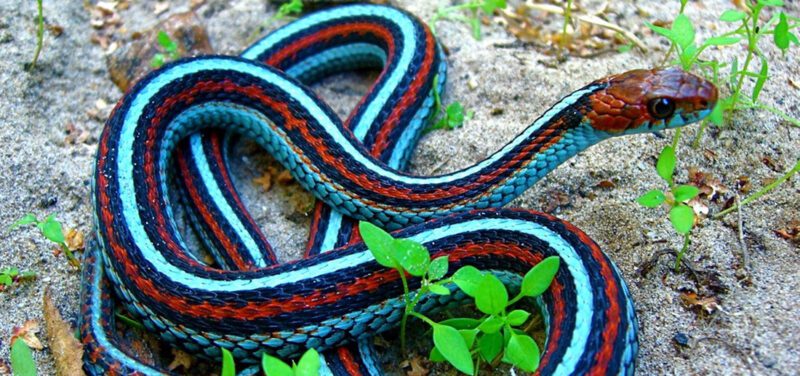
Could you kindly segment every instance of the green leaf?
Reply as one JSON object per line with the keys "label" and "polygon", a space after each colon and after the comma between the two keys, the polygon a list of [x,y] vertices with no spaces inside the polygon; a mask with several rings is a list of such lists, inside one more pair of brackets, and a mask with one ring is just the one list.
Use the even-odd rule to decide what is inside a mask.
{"label": "green leaf", "polygon": [[433,284],[429,285],[428,286],[428,287],[431,293],[438,295],[446,296],[451,294],[451,292],[448,288],[441,285]]}
{"label": "green leaf", "polygon": [[295,371],[295,375],[300,376],[318,376],[320,367],[320,358],[318,353],[314,348],[309,348],[304,354],[298,362]]}
{"label": "green leaf", "polygon": [[236,376],[235,362],[233,356],[230,351],[224,348],[220,348],[222,353],[222,365],[221,376]]}
{"label": "green leaf", "polygon": [[502,350],[504,342],[503,341],[503,334],[499,333],[486,334],[482,336],[478,339],[478,349],[481,356],[486,362],[491,362],[499,355]]}
{"label": "green leaf", "polygon": [[20,339],[16,339],[12,344],[10,354],[11,365],[14,376],[36,376],[37,372],[36,365],[33,358],[32,351],[26,343]]}
{"label": "green leaf", "polygon": [[665,200],[665,196],[663,192],[659,190],[651,190],[640,196],[636,201],[640,204],[640,205],[651,208],[657,207],[662,204]]}
{"label": "green leaf", "polygon": [[468,19],[471,27],[473,36],[476,40],[480,40],[481,36],[481,26],[480,21],[477,17],[473,17]]}
{"label": "green leaf", "polygon": [[468,296],[475,297],[478,292],[483,275],[483,273],[476,268],[468,265],[461,268],[455,272],[452,278],[454,283]]}
{"label": "green leaf", "polygon": [[508,303],[508,294],[506,288],[497,277],[490,273],[483,274],[483,276],[479,285],[479,288],[475,297],[475,302],[478,309],[485,314],[494,315],[498,314],[503,311]]}
{"label": "green leaf", "polygon": [[699,190],[697,187],[690,185],[681,185],[674,188],[672,192],[676,202],[683,202],[691,199],[695,197],[699,194]]}
{"label": "green leaf", "polygon": [[732,108],[732,97],[725,97],[717,102],[717,103],[709,116],[709,120],[713,123],[717,125],[722,125],[724,122],[724,113]]}
{"label": "green leaf", "polygon": [[438,324],[433,324],[433,338],[436,349],[441,353],[442,357],[454,366],[458,370],[469,375],[474,374],[474,366],[469,349],[464,339],[459,331],[449,326]]}
{"label": "green leaf", "polygon": [[63,243],[65,239],[63,234],[62,229],[61,223],[56,220],[54,214],[49,214],[44,221],[38,223],[37,226],[40,229],[43,236],[53,242],[59,244]]}
{"label": "green leaf", "polygon": [[686,70],[690,70],[693,63],[694,63],[695,57],[698,51],[697,47],[693,42],[683,49],[680,55],[680,59],[682,67]]}
{"label": "green leaf", "polygon": [[539,349],[534,340],[530,337],[526,335],[521,335],[513,334],[507,345],[504,357],[504,361],[514,365],[519,368],[527,372],[533,372],[539,366]]}
{"label": "green leaf", "polygon": [[371,223],[363,221],[359,223],[359,231],[364,242],[378,263],[383,266],[396,269],[399,265],[395,259],[392,252],[394,243],[394,238],[387,232]]}
{"label": "green leaf", "polygon": [[529,312],[522,310],[514,310],[508,314],[507,318],[507,322],[512,326],[519,326],[523,324],[527,321],[530,316]]}
{"label": "green leaf", "polygon": [[164,50],[168,52],[172,52],[177,51],[178,46],[164,30],[160,30],[157,35],[157,42]]}
{"label": "green leaf", "polygon": [[667,182],[671,184],[676,161],[674,149],[670,146],[666,146],[659,155],[656,167],[658,175]]}
{"label": "green leaf", "polygon": [[269,376],[294,376],[294,372],[292,368],[281,360],[277,358],[271,356],[263,352],[262,357],[262,368],[265,374]]}
{"label": "green leaf", "polygon": [[38,220],[33,213],[28,213],[16,221],[11,225],[9,226],[8,231],[11,231],[21,226],[22,226],[38,222]]}
{"label": "green leaf", "polygon": [[460,127],[463,124],[465,115],[464,114],[464,108],[460,102],[453,102],[447,106],[446,110],[448,122],[448,127],[452,129]]}
{"label": "green leaf", "polygon": [[441,354],[435,346],[431,351],[429,355],[429,359],[433,362],[443,362],[446,360],[442,354]]}
{"label": "green leaf", "polygon": [[432,281],[439,280],[445,276],[449,268],[449,260],[447,255],[438,257],[431,262],[428,271],[428,279]]}
{"label": "green leaf", "polygon": [[747,13],[738,10],[728,9],[720,16],[720,20],[724,22],[735,22],[743,20],[747,17]]}
{"label": "green leaf", "polygon": [[695,32],[690,19],[683,14],[679,14],[673,22],[672,31],[674,38],[674,42],[683,49],[685,49],[694,43],[695,36]]}
{"label": "green leaf", "polygon": [[652,24],[648,22],[645,22],[645,24],[648,28],[674,42],[673,39],[673,34],[672,30],[668,29],[658,26]]}
{"label": "green leaf", "polygon": [[479,332],[477,329],[460,329],[462,330],[458,330],[464,340],[466,345],[468,349],[472,347]]}
{"label": "green leaf", "polygon": [[496,316],[492,315],[487,318],[478,326],[478,330],[488,334],[494,333],[498,333],[504,324],[504,320]]}
{"label": "green leaf", "polygon": [[783,1],[779,0],[759,0],[756,2],[760,5],[766,6],[781,7],[784,5]]}
{"label": "green leaf", "polygon": [[452,318],[440,322],[440,324],[450,326],[457,329],[474,329],[478,327],[482,322],[482,320],[475,319],[469,318]]}
{"label": "green leaf", "polygon": [[550,285],[559,268],[560,262],[560,258],[557,256],[550,256],[541,261],[525,274],[520,291],[521,296],[535,297],[544,293]]}
{"label": "green leaf", "polygon": [[6,274],[0,274],[0,285],[11,286],[13,282],[13,278],[10,275]]}
{"label": "green leaf", "polygon": [[506,0],[486,0],[481,4],[481,8],[486,15],[490,15],[497,9],[502,9],[506,7]]}
{"label": "green leaf", "polygon": [[739,37],[727,37],[721,36],[719,37],[712,37],[705,40],[704,45],[709,46],[717,46],[730,45],[738,43],[742,39]]}
{"label": "green leaf", "polygon": [[151,67],[155,68],[159,68],[164,65],[165,61],[165,55],[160,53],[156,53],[153,57],[150,62]]}
{"label": "green leaf", "polygon": [[12,278],[13,278],[19,275],[19,269],[15,267],[11,267],[3,270],[2,273],[3,274],[10,276]]}
{"label": "green leaf", "polygon": [[757,102],[759,96],[762,89],[768,78],[768,62],[765,56],[761,56],[761,67],[759,75],[754,85],[752,97],[753,102]]}
{"label": "green leaf", "polygon": [[673,226],[678,233],[683,234],[688,234],[691,230],[693,226],[694,220],[694,214],[693,210],[689,207],[683,204],[679,204],[671,209],[669,214],[670,220]]}
{"label": "green leaf", "polygon": [[395,239],[393,246],[393,256],[408,273],[414,276],[419,277],[423,276],[427,272],[430,261],[430,255],[426,247],[419,243],[408,239]]}

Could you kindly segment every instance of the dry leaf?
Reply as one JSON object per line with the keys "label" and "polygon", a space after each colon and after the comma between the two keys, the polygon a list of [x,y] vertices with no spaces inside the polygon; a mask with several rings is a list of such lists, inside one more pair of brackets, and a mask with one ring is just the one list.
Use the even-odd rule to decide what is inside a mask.
{"label": "dry leaf", "polygon": [[265,173],[259,177],[253,179],[253,183],[254,183],[260,186],[265,190],[263,191],[268,191],[271,189],[272,185],[272,175],[268,172],[266,173]]}
{"label": "dry leaf", "polygon": [[789,78],[788,81],[790,85],[791,86],[795,89],[800,89],[800,83],[799,83],[791,78]]}
{"label": "dry leaf", "polygon": [[54,357],[56,368],[56,374],[61,376],[74,375],[83,375],[83,348],[79,341],[75,338],[73,330],[69,323],[65,322],[57,308],[52,300],[49,288],[46,288],[43,298],[43,310],[45,326],[47,330],[47,337],[50,349]]}
{"label": "dry leaf", "polygon": [[768,167],[774,171],[777,172],[782,172],[783,168],[775,161],[770,157],[765,155],[766,156],[763,156],[761,161]]}
{"label": "dry leaf", "polygon": [[740,192],[745,194],[749,193],[752,187],[751,188],[750,178],[744,175],[737,178],[736,183],[737,188]]}
{"label": "dry leaf", "polygon": [[171,4],[167,1],[162,1],[164,2],[159,2],[155,3],[153,12],[155,15],[159,15],[165,12],[169,9],[170,5]]}
{"label": "dry leaf", "polygon": [[76,229],[71,228],[66,231],[65,236],[65,242],[68,248],[72,251],[78,251],[83,250],[85,246],[84,243],[84,234],[80,231]]}
{"label": "dry leaf", "polygon": [[414,356],[410,359],[409,363],[411,370],[407,372],[407,376],[426,376],[429,374],[429,370],[423,366],[424,360],[421,356]]}
{"label": "dry leaf", "polygon": [[38,350],[42,350],[44,347],[41,342],[36,335],[40,330],[38,322],[34,320],[27,320],[21,327],[17,327],[13,328],[11,338],[9,342],[12,343],[16,339],[21,339],[32,349]]}
{"label": "dry leaf", "polygon": [[616,185],[613,181],[609,180],[603,180],[596,184],[596,187],[600,188],[609,189],[614,188],[617,186]]}
{"label": "dry leaf", "polygon": [[10,375],[11,373],[10,365],[6,363],[6,361],[2,359],[0,359],[0,375]]}
{"label": "dry leaf", "polygon": [[791,221],[788,227],[782,229],[774,230],[774,233],[783,239],[798,242],[800,242],[800,221]]}
{"label": "dry leaf", "polygon": [[282,185],[286,185],[290,184],[294,182],[293,178],[288,170],[283,170],[278,174],[277,178],[277,182]]}
{"label": "dry leaf", "polygon": [[697,309],[708,314],[712,314],[721,308],[716,297],[712,296],[706,297],[702,297],[693,292],[685,292],[680,295],[681,300],[686,307],[693,309]]}
{"label": "dry leaf", "polygon": [[192,364],[193,359],[191,355],[179,349],[172,348],[172,353],[174,357],[171,363],[166,367],[171,371],[172,371],[179,367],[183,367],[184,370],[189,370]]}

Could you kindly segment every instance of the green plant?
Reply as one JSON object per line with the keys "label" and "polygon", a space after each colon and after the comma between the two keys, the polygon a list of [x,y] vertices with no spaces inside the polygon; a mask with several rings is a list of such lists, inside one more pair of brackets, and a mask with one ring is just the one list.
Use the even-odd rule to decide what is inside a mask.
{"label": "green plant", "polygon": [[236,376],[236,371],[235,362],[232,353],[228,350],[224,348],[220,348],[222,356],[222,363],[221,376]]}
{"label": "green plant", "polygon": [[281,5],[274,16],[265,21],[248,36],[247,41],[250,42],[254,41],[258,36],[259,34],[266,26],[275,21],[281,20],[293,15],[301,14],[303,10],[303,4],[302,0],[292,0],[288,2]]}
{"label": "green plant", "polygon": [[11,365],[14,376],[37,376],[37,371],[36,366],[31,349],[21,338],[13,338],[11,344],[11,349],[10,353]]}
{"label": "green plant", "polygon": [[15,268],[10,268],[0,269],[0,292],[5,290],[5,288],[10,287],[14,283],[18,283],[35,279],[36,277],[36,273],[31,271],[26,271],[20,272],[19,268]]}
{"label": "green plant", "polygon": [[31,62],[28,67],[28,71],[34,69],[39,57],[41,51],[43,47],[44,26],[43,13],[43,0],[37,0],[37,32],[36,37],[37,42],[33,58]]}
{"label": "green plant", "polygon": [[39,221],[35,215],[31,213],[29,213],[20,218],[9,227],[8,231],[12,231],[19,227],[31,224],[35,225],[39,229],[41,234],[47,239],[59,246],[61,250],[66,256],[70,264],[78,268],[80,267],[80,263],[68,246],[66,242],[61,223],[55,219],[55,214],[48,215],[43,221]]}
{"label": "green plant", "polygon": [[664,191],[655,189],[649,191],[638,198],[637,202],[645,207],[654,208],[664,204],[669,208],[669,218],[675,231],[684,237],[683,245],[676,259],[674,270],[678,270],[680,262],[690,243],[690,236],[695,220],[694,210],[685,203],[699,194],[699,189],[691,185],[675,185],[673,177],[676,161],[674,146],[666,146],[660,154],[656,166],[657,174],[668,184],[668,189]]}
{"label": "green plant", "polygon": [[[529,312],[519,309],[509,311],[510,307],[525,297],[535,297],[540,295],[548,288],[558,269],[560,261],[559,257],[548,257],[534,267],[524,276],[519,293],[509,301],[509,293],[498,277],[491,273],[481,271],[471,266],[462,267],[449,278],[445,278],[450,264],[446,255],[431,260],[429,251],[420,243],[407,239],[397,239],[378,227],[366,222],[360,222],[359,227],[362,238],[379,265],[395,269],[399,273],[403,287],[405,307],[400,327],[401,345],[405,353],[407,318],[416,317],[432,327],[434,347],[429,358],[435,361],[446,361],[465,374],[474,374],[482,361],[493,364],[497,359],[531,373],[538,367],[539,349],[534,340],[520,328],[531,316]],[[449,295],[451,283],[475,300],[476,307],[484,315],[480,318],[451,318],[438,323],[414,309],[425,294]],[[410,292],[407,274],[421,280],[419,291],[414,293]]]}
{"label": "green plant", "polygon": [[[495,10],[506,8],[506,0],[472,0],[465,3],[457,5],[438,8],[434,15],[428,23],[431,30],[435,35],[435,24],[440,20],[444,19],[462,22],[470,25],[474,39],[481,39],[481,21],[479,15],[480,12],[488,16],[492,15]],[[466,11],[471,15],[465,16],[460,12]]]}
{"label": "green plant", "polygon": [[[681,10],[669,29],[646,23],[649,28],[671,41],[671,47],[666,56],[667,60],[673,51],[677,51],[678,55],[677,63],[687,71],[697,66],[704,75],[718,85],[725,83],[732,85],[731,94],[720,99],[708,119],[718,126],[724,123],[725,115],[740,109],[762,109],[772,112],[795,126],[800,126],[800,121],[775,108],[758,102],[759,96],[769,77],[769,62],[759,46],[759,40],[768,35],[772,35],[774,44],[785,54],[791,43],[800,44],[797,37],[790,31],[800,27],[800,19],[786,15],[783,11],[774,14],[767,22],[762,22],[760,18],[763,10],[769,7],[778,8],[784,5],[781,0],[770,0],[744,1],[744,5],[748,8],[748,12],[736,10],[727,10],[719,17],[722,22],[738,24],[736,29],[708,39],[698,46],[695,41],[695,31],[692,22],[683,12],[687,0],[681,0]],[[747,51],[743,65],[739,67],[738,59],[734,58],[729,65],[715,60],[704,60],[699,57],[708,47],[738,44],[742,42],[746,43]],[[751,92],[747,94],[743,92],[744,84],[749,80],[754,80]],[[708,123],[704,122],[695,140],[697,144]],[[752,62],[757,59],[761,62],[758,70],[752,70]],[[723,69],[730,66],[728,78],[721,77]]]}
{"label": "green plant", "polygon": [[164,30],[160,30],[157,35],[157,43],[164,52],[156,53],[151,60],[150,65],[154,68],[158,68],[164,65],[168,61],[178,59],[180,55],[179,49],[177,44]]}
{"label": "green plant", "polygon": [[441,95],[438,89],[439,85],[439,75],[434,77],[433,87],[434,105],[432,112],[434,115],[434,120],[431,125],[424,130],[424,134],[439,129],[447,129],[452,130],[461,127],[465,121],[470,120],[475,112],[468,110],[466,112],[463,106],[460,102],[452,102],[444,108],[441,101]]}
{"label": "green plant", "polygon": [[262,354],[262,368],[265,374],[271,376],[318,376],[320,367],[320,359],[319,355],[315,349],[309,348],[301,357],[297,363],[293,362],[291,366],[279,359],[266,354]]}
{"label": "green plant", "polygon": [[737,204],[714,215],[714,219],[718,219],[739,208],[759,198],[773,189],[791,178],[796,173],[800,172],[800,158],[794,166],[794,167],[782,176],[753,194],[749,196]]}

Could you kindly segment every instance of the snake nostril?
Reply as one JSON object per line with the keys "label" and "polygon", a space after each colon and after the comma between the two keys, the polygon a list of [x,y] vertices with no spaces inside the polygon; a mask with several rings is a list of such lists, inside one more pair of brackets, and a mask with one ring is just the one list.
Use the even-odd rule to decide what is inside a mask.
{"label": "snake nostril", "polygon": [[704,99],[702,99],[699,104],[700,104],[701,108],[708,108],[708,101]]}

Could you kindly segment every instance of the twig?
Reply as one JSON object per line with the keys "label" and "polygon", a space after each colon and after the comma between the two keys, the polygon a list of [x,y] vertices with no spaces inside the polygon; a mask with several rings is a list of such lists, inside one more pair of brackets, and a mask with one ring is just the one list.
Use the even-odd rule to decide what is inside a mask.
{"label": "twig", "polygon": [[[627,39],[636,45],[642,52],[647,52],[648,50],[644,43],[640,40],[631,32],[617,25],[608,22],[594,15],[578,14],[573,14],[572,18],[582,22],[608,29],[620,33]],[[533,3],[529,1],[524,4],[530,9],[557,14],[564,15],[564,8],[548,4]],[[509,14],[510,12],[503,10],[504,13]]]}
{"label": "twig", "polygon": [[38,19],[37,38],[37,43],[33,59],[29,66],[29,70],[34,69],[41,51],[43,44],[44,25],[43,16],[43,0],[37,0]]}

